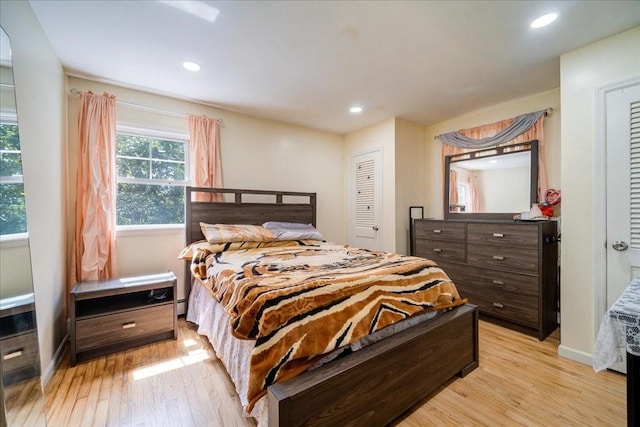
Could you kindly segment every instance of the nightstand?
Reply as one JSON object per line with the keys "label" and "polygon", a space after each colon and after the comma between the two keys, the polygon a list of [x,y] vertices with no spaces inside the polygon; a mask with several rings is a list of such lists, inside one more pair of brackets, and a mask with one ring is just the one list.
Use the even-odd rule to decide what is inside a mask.
{"label": "nightstand", "polygon": [[82,282],[77,284],[70,293],[71,342],[71,365],[75,366],[76,362],[165,339],[177,337],[177,313],[176,309],[177,299],[177,277],[171,272],[167,273]]}
{"label": "nightstand", "polygon": [[0,300],[0,353],[2,358],[3,384],[7,385],[40,375],[40,365],[38,347],[38,339],[36,329],[36,323],[34,297],[33,293],[7,298]]}

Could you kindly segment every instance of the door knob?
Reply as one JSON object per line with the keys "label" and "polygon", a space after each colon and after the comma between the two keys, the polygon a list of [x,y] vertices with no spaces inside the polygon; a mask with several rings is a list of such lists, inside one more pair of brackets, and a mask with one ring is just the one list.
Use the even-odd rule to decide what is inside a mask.
{"label": "door knob", "polygon": [[374,226],[372,227],[374,231],[378,231],[380,229],[376,226]]}
{"label": "door knob", "polygon": [[612,248],[617,251],[625,251],[628,249],[628,245],[626,242],[622,241],[616,241],[612,244]]}

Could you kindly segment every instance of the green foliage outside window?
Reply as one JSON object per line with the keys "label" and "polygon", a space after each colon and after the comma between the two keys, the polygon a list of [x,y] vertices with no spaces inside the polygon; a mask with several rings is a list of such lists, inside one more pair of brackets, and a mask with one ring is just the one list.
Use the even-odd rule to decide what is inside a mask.
{"label": "green foliage outside window", "polygon": [[23,233],[27,232],[26,211],[25,205],[24,186],[22,180],[22,168],[19,133],[17,124],[1,123],[0,126],[0,235]]}
{"label": "green foliage outside window", "polygon": [[117,134],[116,146],[118,178],[117,199],[117,225],[176,224],[184,223],[184,186],[186,182],[186,172],[185,168],[186,146],[184,142],[132,135]]}

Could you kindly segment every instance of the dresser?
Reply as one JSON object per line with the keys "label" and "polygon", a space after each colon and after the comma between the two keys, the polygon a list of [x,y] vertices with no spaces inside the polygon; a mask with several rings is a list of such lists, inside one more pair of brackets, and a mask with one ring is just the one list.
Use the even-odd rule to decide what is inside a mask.
{"label": "dresser", "polygon": [[557,223],[553,221],[502,221],[436,220],[419,219],[414,222],[414,255],[434,260],[454,281],[462,297],[468,298],[470,302],[477,305],[483,318],[537,337],[541,341],[557,328],[559,299],[558,278],[558,250]]}
{"label": "dresser", "polygon": [[157,274],[81,282],[76,285],[70,294],[71,341],[71,365],[75,366],[78,361],[134,347],[169,338],[177,339],[176,289],[177,277],[171,272]]}
{"label": "dresser", "polygon": [[0,352],[2,359],[3,384],[7,385],[40,375],[40,362],[39,357],[34,298],[34,294],[30,293],[0,300]]}

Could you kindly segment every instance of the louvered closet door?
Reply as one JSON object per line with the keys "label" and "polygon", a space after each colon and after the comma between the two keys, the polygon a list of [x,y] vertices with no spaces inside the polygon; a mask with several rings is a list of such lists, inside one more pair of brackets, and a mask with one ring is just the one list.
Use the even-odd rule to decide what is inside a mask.
{"label": "louvered closet door", "polygon": [[350,178],[351,182],[350,201],[350,219],[349,223],[350,244],[357,247],[375,250],[381,250],[381,173],[380,169],[381,159],[381,151],[376,151],[362,154],[352,157]]}
{"label": "louvered closet door", "polygon": [[[640,275],[640,83],[636,85],[607,93],[606,104],[607,187],[607,307],[611,306],[618,298],[632,278]],[[615,368],[623,369],[623,364]]]}

